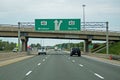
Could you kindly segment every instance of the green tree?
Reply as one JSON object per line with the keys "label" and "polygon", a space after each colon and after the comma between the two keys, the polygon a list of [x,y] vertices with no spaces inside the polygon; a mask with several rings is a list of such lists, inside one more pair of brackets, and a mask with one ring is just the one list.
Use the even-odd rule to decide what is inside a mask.
{"label": "green tree", "polygon": [[0,50],[9,51],[10,51],[14,48],[16,47],[16,43],[11,42],[10,44],[8,41],[4,41],[0,40]]}
{"label": "green tree", "polygon": [[39,47],[37,48],[41,47],[41,44],[37,43],[36,47]]}

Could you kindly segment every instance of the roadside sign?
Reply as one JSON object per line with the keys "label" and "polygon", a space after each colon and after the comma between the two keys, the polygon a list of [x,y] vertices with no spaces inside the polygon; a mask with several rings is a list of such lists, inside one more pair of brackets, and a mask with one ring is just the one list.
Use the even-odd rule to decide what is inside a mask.
{"label": "roadside sign", "polygon": [[82,29],[81,28],[81,20],[79,19],[35,19],[35,30],[38,31],[74,31]]}
{"label": "roadside sign", "polygon": [[94,48],[93,47],[92,43],[91,45],[90,43],[88,47],[90,48],[88,49],[90,49]]}

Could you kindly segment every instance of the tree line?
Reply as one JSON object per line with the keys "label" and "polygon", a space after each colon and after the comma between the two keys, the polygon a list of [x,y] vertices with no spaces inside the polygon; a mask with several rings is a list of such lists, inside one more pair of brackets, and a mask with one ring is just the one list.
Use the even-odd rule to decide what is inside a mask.
{"label": "tree line", "polygon": [[0,51],[10,51],[14,49],[16,47],[16,43],[5,41],[0,40]]}
{"label": "tree line", "polygon": [[81,49],[82,51],[83,49],[84,43],[82,42],[78,43],[65,43],[54,45],[61,49],[67,49],[68,50],[72,48],[73,47],[77,47]]}

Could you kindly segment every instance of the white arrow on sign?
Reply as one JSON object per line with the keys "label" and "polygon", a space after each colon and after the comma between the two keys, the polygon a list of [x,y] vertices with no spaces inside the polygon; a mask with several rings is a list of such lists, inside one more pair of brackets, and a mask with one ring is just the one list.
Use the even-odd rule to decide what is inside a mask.
{"label": "white arrow on sign", "polygon": [[58,20],[55,20],[54,22],[55,26],[55,30],[60,30],[60,26],[62,22],[62,21],[61,19],[58,23]]}

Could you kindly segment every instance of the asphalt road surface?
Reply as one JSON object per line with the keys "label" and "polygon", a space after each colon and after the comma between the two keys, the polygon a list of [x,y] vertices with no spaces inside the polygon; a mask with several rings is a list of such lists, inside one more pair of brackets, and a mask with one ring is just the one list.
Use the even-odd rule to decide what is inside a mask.
{"label": "asphalt road surface", "polygon": [[64,52],[59,51],[61,52],[50,50],[47,55],[41,55],[30,58],[16,63],[11,64],[6,66],[0,67],[0,80],[120,80],[120,66],[117,66],[97,61],[87,58],[83,57],[79,57],[75,56],[71,57],[67,54]]}

